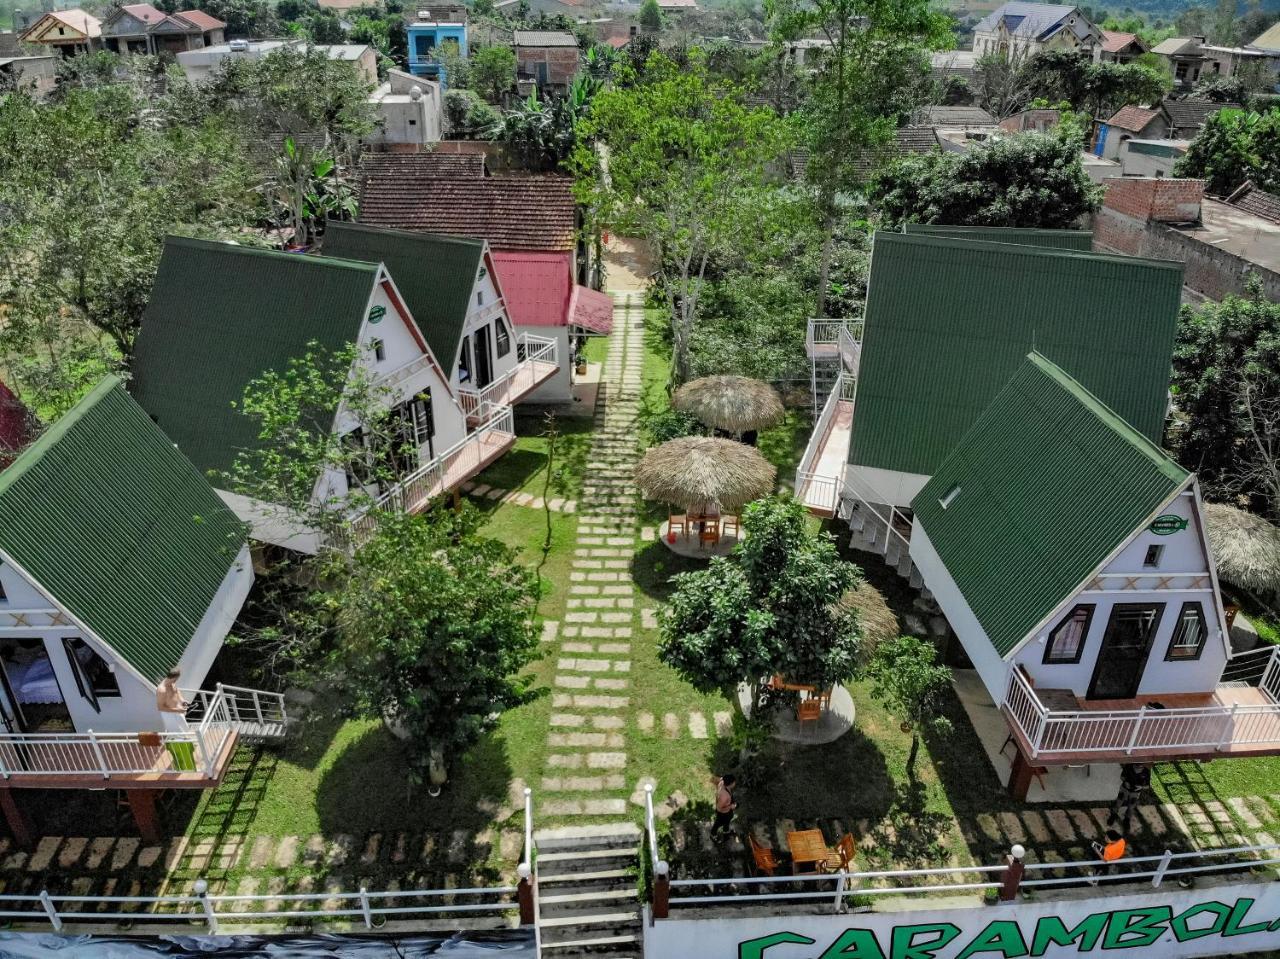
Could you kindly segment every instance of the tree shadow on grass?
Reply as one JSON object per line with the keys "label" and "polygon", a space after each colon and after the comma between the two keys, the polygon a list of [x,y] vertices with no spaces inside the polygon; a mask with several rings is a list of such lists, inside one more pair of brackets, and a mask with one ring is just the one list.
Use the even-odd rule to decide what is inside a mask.
{"label": "tree shadow on grass", "polygon": [[677,556],[659,542],[652,542],[634,554],[631,563],[631,575],[636,586],[647,596],[660,602],[668,599],[675,588],[669,580],[676,574],[706,568],[707,560]]}

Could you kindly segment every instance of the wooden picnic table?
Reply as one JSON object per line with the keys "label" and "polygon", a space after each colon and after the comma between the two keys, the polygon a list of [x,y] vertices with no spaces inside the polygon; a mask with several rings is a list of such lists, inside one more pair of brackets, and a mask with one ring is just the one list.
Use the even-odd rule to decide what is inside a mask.
{"label": "wooden picnic table", "polygon": [[[833,852],[826,844],[824,835],[820,829],[811,829],[788,832],[787,837],[792,860],[793,873],[806,872],[820,872],[823,864],[832,857]],[[812,867],[807,869],[801,869],[805,865]]]}

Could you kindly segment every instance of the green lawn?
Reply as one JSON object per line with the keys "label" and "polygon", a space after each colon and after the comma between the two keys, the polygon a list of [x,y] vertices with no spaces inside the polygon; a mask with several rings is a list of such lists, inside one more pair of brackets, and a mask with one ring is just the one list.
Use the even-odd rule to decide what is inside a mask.
{"label": "green lawn", "polygon": [[566,498],[576,498],[580,492],[587,454],[591,441],[592,424],[590,419],[579,417],[556,417],[555,427],[559,435],[556,441],[556,452],[549,483],[547,475],[550,421],[546,418],[518,414],[515,421],[517,438],[514,448],[476,477],[476,483],[543,496]]}

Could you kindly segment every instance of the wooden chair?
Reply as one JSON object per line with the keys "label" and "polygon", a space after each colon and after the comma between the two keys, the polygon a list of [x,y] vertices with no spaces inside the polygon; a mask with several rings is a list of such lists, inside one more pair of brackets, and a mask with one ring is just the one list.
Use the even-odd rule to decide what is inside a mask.
{"label": "wooden chair", "polygon": [[760,843],[751,832],[748,832],[748,841],[752,856],[755,875],[760,876],[774,876],[779,866],[774,850]]}
{"label": "wooden chair", "polygon": [[723,536],[727,537],[731,535],[736,538],[740,536],[739,519],[736,515],[724,515],[721,521],[721,531]]}
{"label": "wooden chair", "polygon": [[687,537],[687,518],[685,514],[679,514],[669,513],[668,534],[673,536],[677,533]]}
{"label": "wooden chair", "polygon": [[709,546],[713,547],[719,542],[720,536],[720,524],[718,519],[703,520],[699,535],[700,545],[705,548]]}
{"label": "wooden chair", "polygon": [[834,689],[834,685],[816,694],[819,701],[824,712],[829,710]]}
{"label": "wooden chair", "polygon": [[832,856],[822,864],[825,871],[832,872],[849,871],[856,854],[856,843],[851,833],[846,833],[838,842]]}
{"label": "wooden chair", "polygon": [[820,700],[816,698],[808,698],[797,704],[796,717],[802,731],[806,723],[812,722],[815,728],[822,715],[822,709]]}

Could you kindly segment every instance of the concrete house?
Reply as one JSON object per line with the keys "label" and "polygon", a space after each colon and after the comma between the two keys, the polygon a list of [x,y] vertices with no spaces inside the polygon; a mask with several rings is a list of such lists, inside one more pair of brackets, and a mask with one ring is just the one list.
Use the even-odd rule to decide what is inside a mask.
{"label": "concrete house", "polygon": [[442,96],[439,82],[393,69],[387,72],[387,80],[369,96],[381,120],[379,128],[369,139],[370,143],[391,148],[397,145],[420,145],[438,142],[442,135]]}
{"label": "concrete house", "polygon": [[1102,30],[1103,41],[1100,59],[1104,62],[1113,62],[1121,64],[1126,64],[1131,62],[1148,51],[1148,47],[1140,37],[1132,33]]}
{"label": "concrete house", "polygon": [[101,32],[101,20],[78,8],[65,10],[52,11],[42,15],[18,37],[20,43],[44,45],[61,55],[67,57],[102,49]]}
{"label": "concrete house", "polygon": [[1207,43],[1204,36],[1171,37],[1154,47],[1152,51],[1168,60],[1173,71],[1176,86],[1182,90],[1188,90],[1201,80],[1219,77],[1228,78],[1234,75],[1246,64],[1262,64],[1274,75],[1280,68],[1280,53],[1252,45],[1245,47],[1229,47]]}
{"label": "concrete house", "polygon": [[21,89],[29,90],[38,100],[50,95],[56,87],[57,79],[57,59],[52,56],[0,56],[0,76],[8,78]]}
{"label": "concrete house", "polygon": [[980,21],[974,28],[973,51],[978,57],[993,54],[1012,60],[1020,60],[1046,50],[1075,51],[1085,53],[1096,62],[1101,58],[1104,41],[1103,33],[1077,7],[1025,2],[1010,2],[1003,5]]}
{"label": "concrete house", "polygon": [[[389,391],[390,413],[400,418],[413,451],[411,463],[394,462],[401,480],[385,488],[366,477],[332,471],[317,477],[312,502],[338,509],[356,488],[382,502],[416,511],[485,467],[515,442],[509,407],[487,407],[471,419],[463,412],[463,400],[386,267],[382,263],[258,250],[231,244],[169,237],[138,338],[133,389],[139,403],[215,486],[260,542],[310,553],[320,546],[315,533],[275,504],[252,500],[222,488],[239,452],[260,445],[254,422],[234,408],[250,381],[305,354],[311,341],[332,352],[354,344],[373,382]],[[351,412],[339,408],[330,428],[353,443],[368,444]],[[375,510],[353,518],[359,533],[377,523]],[[461,285],[478,284],[479,262],[472,260],[473,272]],[[370,448],[371,457],[391,455],[389,451]]]}
{"label": "concrete house", "polygon": [[[207,788],[220,780],[240,731],[226,711],[237,692],[221,689],[185,694],[198,704],[186,719],[157,709],[157,685],[169,670],[180,667],[182,685],[199,691],[254,581],[244,528],[202,475],[112,377],[99,384],[0,473],[0,795],[0,804],[18,842],[29,845],[33,828],[13,795],[21,788],[113,788],[125,790],[143,835],[155,839],[154,799],[160,788]],[[280,733],[283,713],[278,697],[262,692],[261,732]]]}
{"label": "concrete house", "polygon": [[439,80],[443,88],[448,86],[445,65],[446,54],[449,50],[464,60],[469,57],[467,26],[467,10],[466,6],[446,3],[420,8],[406,22],[409,72],[416,76]]}
{"label": "concrete house", "polygon": [[1104,122],[1099,123],[1095,136],[1093,151],[1095,155],[1110,160],[1119,159],[1125,141],[1136,139],[1162,139],[1168,128],[1168,123],[1158,108],[1146,108],[1133,105],[1128,105],[1121,108]]}
{"label": "concrete house", "polygon": [[991,697],[1006,716],[1017,752],[1009,785],[1014,796],[1025,797],[1034,773],[1049,766],[1256,753],[1267,749],[1252,741],[1262,725],[1271,728],[1271,748],[1280,743],[1280,673],[1260,677],[1262,685],[1219,685],[1232,652],[1213,560],[1208,549],[1196,479],[1054,363],[1032,352],[937,468],[914,502],[911,555]]}
{"label": "concrete house", "polygon": [[398,290],[443,368],[469,419],[479,416],[487,406],[505,407],[518,402],[558,373],[560,356],[567,356],[567,345],[514,329],[493,254],[483,240],[416,232],[396,231],[356,224],[331,223],[325,234],[323,251],[326,256],[384,264],[393,276],[401,278]]}
{"label": "concrete house", "polygon": [[166,14],[148,3],[128,4],[113,8],[101,24],[102,43],[104,48],[120,54],[173,54],[223,43],[225,23],[202,11],[192,10]]}
{"label": "concrete house", "polygon": [[208,79],[224,61],[231,59],[259,60],[278,50],[286,48],[314,49],[334,60],[350,63],[356,74],[372,88],[377,85],[377,55],[371,46],[363,44],[308,45],[298,40],[233,40],[229,42],[185,51],[177,55],[177,61],[190,81],[199,82]]}
{"label": "concrete house", "polygon": [[513,46],[517,63],[517,83],[534,84],[539,91],[562,92],[568,88],[579,68],[579,49],[576,37],[567,31],[516,30],[513,34]]}

